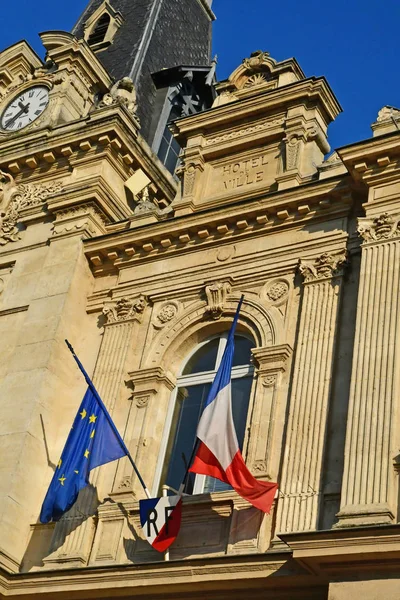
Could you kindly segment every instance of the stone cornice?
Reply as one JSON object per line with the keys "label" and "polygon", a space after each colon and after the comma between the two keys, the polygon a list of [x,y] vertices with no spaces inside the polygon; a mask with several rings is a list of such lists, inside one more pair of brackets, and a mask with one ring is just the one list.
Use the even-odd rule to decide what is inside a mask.
{"label": "stone cornice", "polygon": [[399,172],[400,140],[400,132],[395,132],[373,138],[338,149],[337,152],[343,162],[355,180],[361,180],[368,185],[374,185],[378,182],[394,178],[398,178]]}
{"label": "stone cornice", "polygon": [[99,274],[126,266],[138,260],[163,254],[186,251],[192,247],[219,245],[224,241],[234,241],[245,237],[263,235],[279,231],[284,227],[294,227],[302,225],[308,221],[347,215],[352,202],[351,193],[345,181],[341,178],[312,184],[283,192],[269,194],[263,197],[262,202],[258,199],[242,203],[227,205],[220,208],[202,212],[133,229],[119,230],[92,240],[85,243],[85,251],[94,272]]}
{"label": "stone cornice", "polygon": [[319,575],[327,575],[345,571],[346,573],[369,572],[379,566],[380,571],[389,571],[396,569],[397,573],[400,566],[400,524],[376,527],[354,527],[324,531],[292,533],[278,535],[288,546],[293,552],[293,558],[309,570]]}
{"label": "stone cornice", "polygon": [[[51,595],[52,600],[68,596],[70,600],[82,598],[84,593],[95,594],[97,598],[109,598],[115,589],[120,594],[124,589],[124,595],[132,597],[143,594],[150,597],[175,598],[187,598],[188,594],[197,600],[204,597],[204,590],[209,589],[214,598],[225,597],[228,590],[231,598],[243,598],[243,592],[249,589],[263,591],[284,588],[288,585],[310,589],[317,584],[310,575],[300,567],[289,562],[291,556],[291,552],[276,552],[269,554],[237,556],[233,555],[221,557],[181,560],[166,562],[161,557],[159,561],[148,564],[131,564],[75,569],[44,570],[22,574],[10,574],[2,568],[0,572],[0,593],[6,597],[25,598],[32,594],[36,600],[44,600]],[[270,577],[284,570],[285,577]],[[236,592],[232,589],[233,581]]]}
{"label": "stone cornice", "polygon": [[230,131],[236,120],[244,120],[267,112],[272,117],[272,112],[298,99],[302,104],[307,96],[310,100],[319,95],[323,101],[325,109],[332,121],[342,110],[325,78],[320,78],[311,78],[272,90],[267,91],[247,99],[215,108],[181,119],[174,123],[173,128],[178,137],[184,137],[197,131],[202,133],[209,127],[215,130],[225,126]]}
{"label": "stone cornice", "polygon": [[140,135],[133,129],[129,114],[123,106],[118,105],[102,109],[88,115],[84,120],[80,120],[60,126],[52,130],[47,129],[35,130],[24,135],[12,136],[2,142],[0,150],[0,168],[12,172],[16,179],[20,173],[35,178],[42,178],[43,167],[50,173],[52,169],[58,173],[63,169],[67,171],[69,166],[91,158],[96,161],[99,157],[99,152],[108,153],[118,171],[127,179],[131,167],[135,169],[140,168],[153,180],[166,199],[171,202],[176,193],[176,183],[168,171],[159,163],[154,162],[154,157],[150,148]]}

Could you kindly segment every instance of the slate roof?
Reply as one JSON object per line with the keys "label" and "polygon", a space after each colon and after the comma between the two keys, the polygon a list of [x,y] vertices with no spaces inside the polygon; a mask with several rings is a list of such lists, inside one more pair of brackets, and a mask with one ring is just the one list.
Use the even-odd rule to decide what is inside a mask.
{"label": "slate roof", "polygon": [[[136,81],[139,108],[138,112],[141,123],[141,133],[146,138],[149,131],[155,99],[156,89],[151,74],[180,64],[205,65],[210,64],[211,36],[211,22],[198,0],[162,0],[161,7],[140,72]],[[161,0],[110,0],[111,6],[122,14],[124,21],[110,46],[97,54],[112,77],[117,80],[130,74],[141,41],[154,3]],[[99,7],[103,0],[91,0],[72,31],[78,38],[83,37],[83,25],[94,11]]]}

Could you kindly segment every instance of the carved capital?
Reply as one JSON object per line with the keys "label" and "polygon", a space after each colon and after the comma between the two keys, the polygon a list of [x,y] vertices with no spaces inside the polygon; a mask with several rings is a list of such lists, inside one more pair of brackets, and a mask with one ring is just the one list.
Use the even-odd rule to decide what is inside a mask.
{"label": "carved capital", "polygon": [[372,220],[370,219],[364,219],[360,218],[359,221],[358,231],[365,243],[376,241],[382,241],[394,238],[400,236],[400,216],[393,216],[386,212]]}
{"label": "carved capital", "polygon": [[132,320],[136,320],[141,322],[144,311],[148,304],[148,298],[142,294],[138,297],[134,298],[123,298],[112,304],[104,306],[103,313],[107,319],[107,324],[117,323]]}
{"label": "carved capital", "polygon": [[231,290],[231,284],[226,281],[217,281],[205,286],[205,291],[207,299],[207,303],[206,311],[213,319],[217,320],[222,316],[226,303],[227,297]]}
{"label": "carved capital", "polygon": [[292,353],[292,349],[289,343],[275,346],[260,348],[255,348],[252,350],[252,354],[257,365],[259,373],[263,375],[261,382],[263,386],[267,387],[275,384],[276,380],[276,373],[287,370]]}
{"label": "carved capital", "polygon": [[324,253],[318,257],[312,262],[304,261],[300,258],[299,262],[299,270],[304,278],[304,282],[306,283],[337,277],[343,275],[344,269],[348,264],[346,252],[341,253],[343,254],[335,255]]}

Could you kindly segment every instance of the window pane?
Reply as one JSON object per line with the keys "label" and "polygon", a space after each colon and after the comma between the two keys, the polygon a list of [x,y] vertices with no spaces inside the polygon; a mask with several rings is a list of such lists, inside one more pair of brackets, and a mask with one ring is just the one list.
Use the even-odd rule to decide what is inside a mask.
{"label": "window pane", "polygon": [[198,423],[210,388],[210,384],[201,384],[178,389],[177,400],[173,420],[171,427],[170,446],[167,450],[166,461],[168,465],[167,475],[164,482],[177,490],[183,479],[186,470],[185,461],[189,462],[196,438],[196,432]]}
{"label": "window pane", "polygon": [[[238,379],[231,380],[233,418],[240,449],[242,450],[243,446],[250,394],[252,382],[251,376]],[[211,477],[206,477],[204,488],[204,493],[227,490],[231,489],[229,485]]]}
{"label": "window pane", "polygon": [[199,373],[205,371],[210,371],[215,369],[216,360],[219,343],[219,338],[216,338],[199,348],[189,360],[184,369],[182,374],[185,375],[193,373]]}
{"label": "window pane", "polygon": [[175,170],[178,160],[178,155],[170,148],[166,158],[164,161],[164,164],[168,171],[172,174],[176,171]]}
{"label": "window pane", "polygon": [[169,148],[169,139],[164,135],[162,138],[160,146],[158,153],[158,157],[163,164]]}
{"label": "window pane", "polygon": [[244,337],[240,336],[235,336],[235,348],[232,366],[246,365],[250,364],[251,358],[251,349],[255,346],[254,342]]}

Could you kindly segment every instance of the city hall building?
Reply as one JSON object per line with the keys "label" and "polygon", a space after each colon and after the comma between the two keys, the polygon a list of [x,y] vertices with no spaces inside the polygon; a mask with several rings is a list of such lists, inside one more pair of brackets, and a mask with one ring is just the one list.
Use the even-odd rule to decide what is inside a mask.
{"label": "city hall building", "polygon": [[[47,57],[42,61],[24,40],[0,52],[0,598],[57,600],[129,598],[154,599],[399,600],[400,594],[399,474],[400,470],[400,356],[397,343],[400,332],[400,112],[388,105],[379,112],[370,138],[331,152],[326,131],[342,109],[324,76],[306,77],[294,57],[277,63],[267,52],[251,50],[226,81],[218,81],[210,49],[213,14],[210,0],[91,0],[72,32],[52,31],[40,34]],[[181,530],[167,557],[153,550],[140,525],[139,502],[145,495],[127,457],[97,468],[73,508],[57,523],[40,524],[39,511],[87,385],[64,342],[67,337],[88,371],[154,498],[179,488],[194,444],[199,418],[227,342],[227,335],[241,295],[245,295],[238,323],[232,373],[233,413],[237,435],[247,467],[258,480],[278,482],[279,490],[269,516],[255,509],[225,484],[210,477],[191,475],[184,498]]]}

